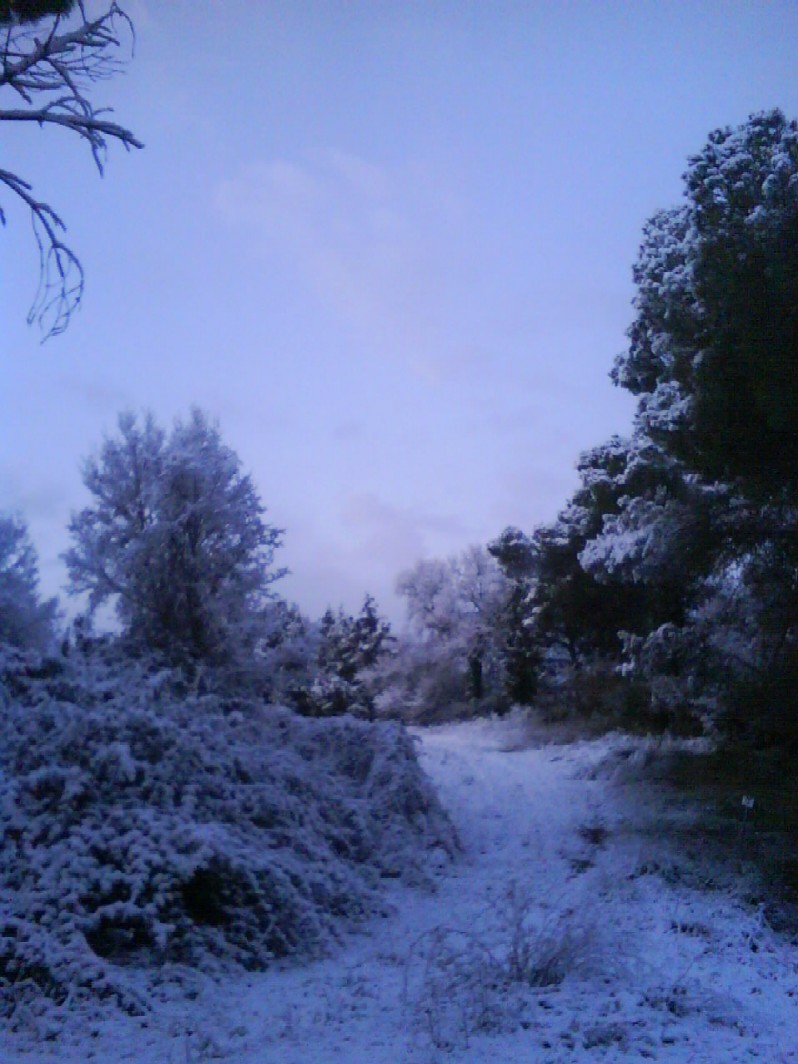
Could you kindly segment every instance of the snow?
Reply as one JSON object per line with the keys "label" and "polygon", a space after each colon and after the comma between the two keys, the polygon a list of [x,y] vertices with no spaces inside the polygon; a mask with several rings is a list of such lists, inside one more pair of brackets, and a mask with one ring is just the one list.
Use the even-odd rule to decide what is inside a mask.
{"label": "snow", "polygon": [[0,1051],[2,1064],[75,1064],[86,1061],[173,1064],[221,1059],[250,1064],[420,1064],[515,1061],[539,1064],[653,1059],[681,1064],[798,1061],[798,948],[769,928],[760,907],[746,900],[745,881],[714,865],[698,843],[690,843],[691,808],[669,803],[635,770],[650,754],[651,741],[616,736],[564,745],[533,744],[523,717],[448,725],[416,732],[422,759],[457,827],[464,854],[452,864],[441,858],[433,889],[389,882],[385,909],[325,959],[305,966],[283,961],[267,972],[220,983],[196,976],[192,1001],[165,993],[148,1022],[118,1017],[67,1032],[53,1048]]}
{"label": "snow", "polygon": [[136,1014],[148,1013],[153,995],[185,986],[186,972],[260,969],[278,957],[320,956],[352,924],[381,909],[385,880],[421,883],[435,849],[453,856],[458,849],[452,826],[420,766],[412,740],[398,722],[367,723],[348,717],[309,719],[242,695],[190,692],[181,670],[153,688],[152,660],[122,660],[114,647],[107,653],[35,663],[11,661],[0,677],[0,692],[5,702],[0,719],[0,1016],[15,1032],[27,1026],[35,1039],[57,1032],[65,1021],[85,1027],[113,1001]]}

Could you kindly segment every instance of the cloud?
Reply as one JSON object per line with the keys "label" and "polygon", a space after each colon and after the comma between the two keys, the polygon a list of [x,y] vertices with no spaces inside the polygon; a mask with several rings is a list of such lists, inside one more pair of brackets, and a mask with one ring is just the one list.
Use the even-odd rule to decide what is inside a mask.
{"label": "cloud", "polygon": [[327,155],[330,168],[341,176],[345,183],[353,190],[374,202],[385,202],[395,195],[394,182],[386,169],[354,155],[334,150]]}
{"label": "cloud", "polygon": [[21,514],[28,523],[46,523],[62,517],[70,501],[66,489],[56,480],[41,476],[36,480],[32,480],[20,470],[7,465],[0,468],[0,497],[3,501],[3,511]]}
{"label": "cloud", "polygon": [[346,444],[362,440],[367,427],[364,422],[352,419],[341,422],[333,427],[331,435],[336,443]]}
{"label": "cloud", "polygon": [[216,188],[216,208],[229,223],[255,227],[266,239],[265,254],[294,270],[303,285],[334,320],[369,356],[394,357],[423,374],[430,360],[448,346],[447,325],[452,309],[447,303],[445,262],[451,240],[452,201],[418,167],[395,173],[366,159],[334,150],[307,164],[283,159],[251,164]]}
{"label": "cloud", "polygon": [[136,408],[136,404],[129,390],[121,388],[114,384],[104,382],[96,377],[83,376],[73,373],[62,373],[59,377],[59,387],[65,391],[75,396],[89,409],[103,413],[116,412],[123,409]]}
{"label": "cloud", "polygon": [[428,513],[413,507],[404,508],[387,502],[371,491],[348,494],[342,501],[340,514],[343,524],[357,537],[356,548],[360,556],[373,561],[390,563],[394,572],[429,553],[430,538],[460,542],[466,534],[466,527],[459,519],[446,515]]}
{"label": "cloud", "polygon": [[[390,168],[350,153],[329,151],[308,160],[277,159],[248,164],[216,187],[215,208],[230,225],[244,226],[255,235],[271,270],[293,271],[292,279],[350,345],[371,359],[392,360],[431,392],[483,397],[484,393],[528,388],[532,366],[558,381],[565,374],[546,367],[546,352],[556,349],[558,361],[562,358],[562,335],[536,337],[533,351],[528,348],[530,301],[505,281],[506,261],[496,259],[495,243],[486,240],[479,218],[456,188],[441,181],[429,167],[409,164]],[[563,298],[552,280],[555,297]]]}
{"label": "cloud", "polygon": [[292,528],[282,559],[292,572],[279,589],[288,599],[299,598],[312,616],[320,616],[326,607],[342,605],[352,613],[360,609],[366,591],[376,596],[381,611],[395,623],[400,623],[404,615],[404,602],[394,593],[398,573],[413,565],[420,557],[441,556],[457,552],[473,538],[458,519],[447,515],[389,503],[372,491],[340,493],[335,511],[329,514],[327,520],[306,521]]}

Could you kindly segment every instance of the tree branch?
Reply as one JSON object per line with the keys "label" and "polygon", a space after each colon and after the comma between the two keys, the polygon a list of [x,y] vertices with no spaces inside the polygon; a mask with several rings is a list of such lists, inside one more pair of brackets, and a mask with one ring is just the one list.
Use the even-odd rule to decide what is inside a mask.
{"label": "tree branch", "polygon": [[[135,40],[133,25],[129,17],[114,0],[107,12],[92,21],[87,21],[82,3],[78,7],[84,20],[75,30],[61,34],[55,33],[61,22],[61,17],[55,18],[48,36],[43,41],[38,38],[35,30],[22,27],[10,27],[6,35],[6,40],[2,55],[2,68],[0,72],[0,87],[17,83],[29,72],[59,56],[66,56],[80,73],[92,80],[110,76],[123,66],[121,62],[108,55],[106,51],[109,47],[121,47],[121,40],[112,27],[120,19],[129,29],[131,36]],[[45,70],[37,70],[36,77],[38,88],[45,87],[48,76]]]}
{"label": "tree branch", "polygon": [[[55,17],[46,35],[41,37],[41,24],[30,27],[11,25],[0,40],[0,89],[13,90],[30,108],[0,108],[0,122],[27,122],[64,128],[88,143],[97,168],[102,175],[109,140],[117,140],[127,149],[144,147],[139,139],[123,126],[102,116],[111,109],[94,107],[88,95],[89,86],[118,72],[124,64],[111,52],[121,47],[120,22],[134,39],[133,23],[115,0],[104,14],[93,20],[87,19],[84,4],[79,0],[76,8],[82,20],[74,29],[61,33],[62,16]],[[84,273],[78,257],[61,239],[66,227],[53,208],[33,195],[31,185],[9,170],[0,170],[0,181],[29,208],[40,259],[40,283],[27,321],[38,321],[46,339],[63,332],[83,297]],[[0,207],[0,223],[5,223],[5,215]],[[35,98],[46,101],[33,107]]]}
{"label": "tree branch", "polygon": [[[40,260],[39,286],[28,316],[28,323],[38,320],[44,329],[47,325],[45,337],[63,334],[73,311],[80,305],[84,288],[84,271],[78,258],[58,235],[67,228],[52,207],[32,196],[30,184],[8,171],[0,169],[0,183],[5,185],[29,207]],[[0,223],[5,224],[5,214],[0,207]]]}
{"label": "tree branch", "polygon": [[105,168],[99,154],[107,149],[106,137],[110,137],[120,141],[128,151],[131,147],[142,148],[143,144],[132,132],[114,122],[98,119],[96,115],[103,112],[96,111],[90,114],[81,114],[54,110],[54,108],[68,108],[72,101],[63,99],[36,111],[14,110],[0,110],[0,121],[20,122],[29,121],[37,123],[41,126],[48,124],[59,125],[70,130],[90,143],[93,156],[100,172]]}

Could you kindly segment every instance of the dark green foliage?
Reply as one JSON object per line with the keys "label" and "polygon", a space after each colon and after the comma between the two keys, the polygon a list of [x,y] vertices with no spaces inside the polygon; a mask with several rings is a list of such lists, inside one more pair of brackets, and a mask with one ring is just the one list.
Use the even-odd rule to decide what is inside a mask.
{"label": "dark green foliage", "polygon": [[50,16],[65,16],[76,6],[77,0],[0,0],[0,25],[12,23],[17,23],[21,24],[35,22]]}
{"label": "dark green foliage", "polygon": [[754,116],[740,128],[715,131],[702,151],[689,160],[682,206],[656,214],[646,226],[634,275],[637,291],[628,351],[616,360],[612,379],[640,398],[631,438],[614,438],[584,455],[579,464],[581,485],[556,522],[527,537],[510,529],[491,548],[516,590],[504,622],[507,641],[541,653],[539,698],[557,697],[582,713],[605,712],[619,719],[634,713],[651,726],[691,731],[698,717],[711,717],[730,733],[789,745],[798,729],[798,499],[798,125],[775,111]]}
{"label": "dark green foliage", "polygon": [[516,587],[511,590],[504,611],[503,624],[506,635],[501,650],[504,663],[504,683],[506,698],[509,704],[530,705],[534,698],[538,687],[538,677],[541,661],[541,653],[533,634],[525,623],[527,614],[528,602],[527,596],[522,589]]}
{"label": "dark green foliage", "polygon": [[[634,276],[639,290],[629,352],[616,362],[615,380],[639,396],[638,431],[647,434],[676,468],[680,481],[667,487],[674,501],[651,525],[650,533],[669,545],[652,570],[657,583],[669,571],[683,605],[669,616],[653,614],[635,660],[656,687],[662,685],[665,664],[682,658],[681,696],[715,701],[725,730],[762,741],[785,742],[798,731],[794,665],[798,636],[798,126],[776,110],[752,117],[743,127],[712,132],[704,149],[690,160],[685,179],[686,204],[649,222]],[[664,643],[655,623],[666,619],[676,624],[667,641],[678,657],[657,652]]]}
{"label": "dark green foliage", "polygon": [[488,552],[496,559],[507,582],[504,604],[497,617],[498,637],[498,651],[503,667],[504,696],[507,704],[530,705],[537,691],[541,654],[535,633],[527,622],[530,598],[533,592],[536,556],[532,541],[519,529],[508,527],[496,540],[487,545]]}
{"label": "dark green foliage", "polygon": [[699,470],[717,479],[741,479],[752,489],[770,495],[787,479],[796,480],[798,466],[798,126],[776,111],[754,117],[742,130],[725,129],[713,133],[706,148],[692,160],[686,178],[698,243],[695,259],[695,289],[702,313],[702,356],[695,369],[695,441]]}
{"label": "dark green foliage", "polygon": [[641,417],[647,427],[673,455],[707,479],[742,483],[747,493],[768,497],[798,475],[798,127],[777,110],[754,116],[742,128],[716,130],[703,150],[691,159],[685,178],[686,206],[656,215],[647,226],[635,274],[638,315],[630,331],[630,349],[616,364],[615,379],[641,397]]}
{"label": "dark green foliage", "polygon": [[368,594],[358,616],[353,618],[340,609],[335,614],[330,608],[324,613],[320,625],[317,659],[319,675],[299,708],[311,715],[329,716],[348,712],[373,721],[375,714],[375,695],[374,670],[389,652],[394,641],[389,623],[379,616],[375,600]]}
{"label": "dark green foliage", "polygon": [[497,539],[488,544],[487,550],[497,561],[505,577],[518,585],[529,587],[535,575],[536,567],[536,554],[531,538],[517,528],[507,527]]}
{"label": "dark green foliage", "polygon": [[750,674],[729,685],[725,692],[723,711],[720,719],[724,732],[735,741],[753,743],[760,746],[775,746],[798,757],[798,659],[792,647],[774,667],[768,670]]}

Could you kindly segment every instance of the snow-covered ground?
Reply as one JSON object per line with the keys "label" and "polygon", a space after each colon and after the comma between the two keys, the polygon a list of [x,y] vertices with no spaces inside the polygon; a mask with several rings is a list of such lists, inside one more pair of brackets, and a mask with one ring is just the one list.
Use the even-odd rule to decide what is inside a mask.
{"label": "snow-covered ground", "polygon": [[419,732],[423,761],[454,820],[463,846],[463,858],[441,867],[434,891],[393,884],[388,891],[385,914],[370,921],[331,958],[305,967],[282,966],[223,985],[200,983],[194,1001],[164,1000],[144,1028],[135,1021],[118,1019],[67,1035],[63,1043],[27,1053],[0,1049],[2,1062],[189,1064],[218,1059],[254,1064],[418,1064],[646,1060],[684,1064],[798,1061],[798,948],[773,932],[739,883],[710,865],[699,844],[677,847],[662,832],[660,799],[637,782],[623,785],[612,766],[628,764],[613,756],[632,741],[612,737],[568,746],[526,747],[520,720],[452,725]]}

